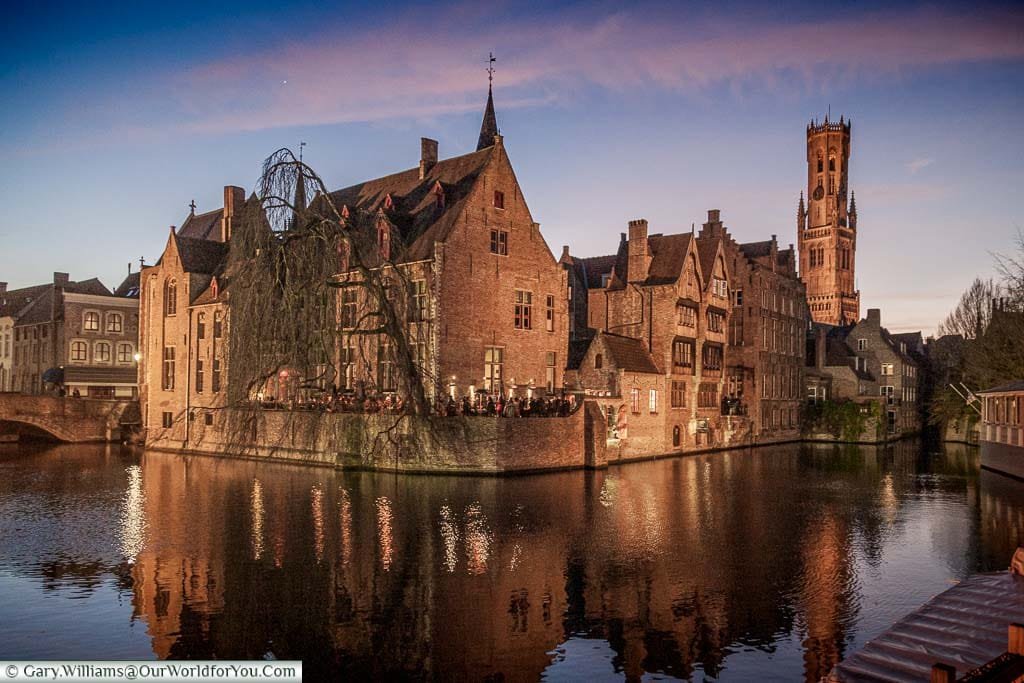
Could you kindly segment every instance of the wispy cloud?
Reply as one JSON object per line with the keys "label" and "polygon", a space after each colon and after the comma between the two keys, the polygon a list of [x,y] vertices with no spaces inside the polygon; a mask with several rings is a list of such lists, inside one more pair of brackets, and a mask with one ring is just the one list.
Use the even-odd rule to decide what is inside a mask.
{"label": "wispy cloud", "polygon": [[934,160],[930,158],[916,158],[906,163],[906,170],[912,175],[916,174],[920,170],[933,164]]}
{"label": "wispy cloud", "polygon": [[[978,11],[967,16],[938,10],[885,11],[842,20],[794,23],[728,22],[653,21],[641,12],[626,11],[594,18],[563,16],[546,22],[531,15],[511,24],[466,23],[445,12],[390,21],[386,27],[365,27],[342,34],[331,32],[196,66],[173,89],[189,129],[207,131],[433,116],[478,109],[482,84],[482,46],[498,46],[503,107],[556,102],[587,86],[622,92],[643,89],[698,91],[725,84],[733,89],[772,87],[783,82],[815,87],[838,80],[896,77],[911,69],[969,62],[1024,59],[1024,15]],[[808,36],[844,36],[842,50],[825,50]],[[907,167],[918,171],[930,160],[915,160]]]}

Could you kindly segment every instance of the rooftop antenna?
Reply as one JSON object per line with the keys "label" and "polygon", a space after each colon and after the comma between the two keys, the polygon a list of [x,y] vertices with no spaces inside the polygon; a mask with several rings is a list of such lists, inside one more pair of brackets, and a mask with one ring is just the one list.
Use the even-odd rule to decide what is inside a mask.
{"label": "rooftop antenna", "polygon": [[488,66],[486,70],[488,73],[489,87],[489,91],[492,87],[493,83],[493,75],[495,70],[494,65],[496,59],[493,54],[494,53],[489,53]]}

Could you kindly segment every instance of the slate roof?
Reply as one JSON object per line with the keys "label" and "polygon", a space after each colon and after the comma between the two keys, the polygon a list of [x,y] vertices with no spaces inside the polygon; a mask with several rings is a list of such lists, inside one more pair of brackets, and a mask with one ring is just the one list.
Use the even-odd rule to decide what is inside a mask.
{"label": "slate roof", "polygon": [[625,371],[638,373],[661,374],[655,363],[640,339],[608,333],[601,333],[600,335],[616,367]]}
{"label": "slate roof", "polygon": [[681,273],[692,236],[688,233],[665,235],[658,234],[648,237],[648,247],[652,257],[648,271],[648,276],[644,284],[652,285],[673,283],[677,281]]}
{"label": "slate roof", "polygon": [[979,394],[1001,393],[1010,392],[1024,392],[1024,380],[1017,380],[1011,382],[977,392]]}
{"label": "slate roof", "polygon": [[217,240],[220,236],[220,228],[223,215],[223,207],[212,211],[200,214],[190,214],[177,232],[179,236],[196,239],[209,240]]}
{"label": "slate roof", "polygon": [[598,289],[602,288],[602,276],[605,274],[610,274],[616,263],[617,258],[616,254],[603,256],[584,258],[575,258],[574,263],[579,277],[586,285],[588,289]]}
{"label": "slate roof", "polygon": [[857,355],[847,343],[847,339],[852,327],[831,327],[826,336],[825,367],[837,367],[844,366],[850,368],[858,378],[868,381],[875,381],[875,377],[868,371],[857,368],[855,359]]}
{"label": "slate roof", "polygon": [[140,276],[140,272],[134,272],[128,274],[124,281],[114,290],[114,295],[119,297],[132,298],[139,298]]}
{"label": "slate roof", "polygon": [[746,257],[752,259],[766,257],[770,255],[771,247],[771,240],[739,244],[739,248]]}
{"label": "slate roof", "polygon": [[[22,309],[16,320],[16,325],[25,325],[36,324],[51,321],[53,316],[54,285],[51,283],[33,288],[41,292],[26,306]],[[112,292],[101,283],[98,278],[90,278],[90,279],[78,282],[69,282],[63,285],[63,290],[67,292],[101,296],[113,296]]]}
{"label": "slate roof", "polygon": [[[220,276],[211,276],[209,281],[197,297],[193,300],[192,305],[202,305],[214,303],[220,300],[227,287],[227,278]],[[213,282],[215,278],[218,284],[216,295],[214,293]]]}
{"label": "slate roof", "polygon": [[714,261],[717,254],[720,241],[720,237],[697,238],[697,248],[699,261],[705,284],[710,283],[714,267]]}
{"label": "slate roof", "polygon": [[[382,208],[389,194],[394,206],[385,211],[387,218],[395,225],[406,248],[406,259],[411,261],[424,260],[432,257],[435,243],[444,241],[452,230],[478,177],[491,159],[495,149],[493,145],[465,155],[438,161],[421,180],[419,167],[364,182],[332,192],[329,196],[339,210],[344,206],[373,213]],[[439,182],[444,192],[444,203],[439,206],[434,189]]]}
{"label": "slate roof", "polygon": [[188,273],[215,274],[221,271],[225,264],[228,251],[228,244],[205,239],[192,238],[180,235],[175,235],[176,242],[183,270]]}
{"label": "slate roof", "polygon": [[32,286],[15,290],[10,290],[0,295],[0,317],[17,317],[20,312],[41,296],[53,286],[48,283],[47,284]]}

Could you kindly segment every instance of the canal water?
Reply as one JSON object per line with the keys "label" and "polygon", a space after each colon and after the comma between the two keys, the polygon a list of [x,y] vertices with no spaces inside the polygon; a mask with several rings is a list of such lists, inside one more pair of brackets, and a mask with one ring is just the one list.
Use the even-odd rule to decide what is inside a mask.
{"label": "canal water", "polygon": [[1024,483],[979,469],[976,450],[953,445],[932,451],[914,441],[887,448],[795,445],[640,463],[610,469],[503,479],[351,473],[295,466],[90,446],[10,447],[0,451],[0,658],[119,659],[167,658],[302,659],[308,680],[344,677],[481,680],[766,679],[815,681],[840,660],[909,611],[972,572],[1005,569],[1016,544],[1024,542]]}

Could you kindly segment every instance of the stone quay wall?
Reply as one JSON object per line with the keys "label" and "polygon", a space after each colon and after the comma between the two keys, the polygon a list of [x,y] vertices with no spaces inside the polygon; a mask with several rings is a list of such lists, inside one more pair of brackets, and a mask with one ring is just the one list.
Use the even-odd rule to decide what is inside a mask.
{"label": "stone quay wall", "polygon": [[72,443],[120,441],[140,421],[138,401],[95,399],[22,394],[18,393],[0,393],[0,434],[26,434],[37,436],[42,432],[58,440]]}
{"label": "stone quay wall", "polygon": [[148,448],[238,457],[295,461],[344,469],[433,473],[498,474],[606,467],[605,433],[599,408],[589,401],[569,417],[509,419],[483,416],[434,417],[271,410],[247,413],[216,410],[210,425],[202,414],[195,414],[189,422],[187,441],[169,437],[180,430],[168,430],[167,437],[151,429],[146,442]]}

